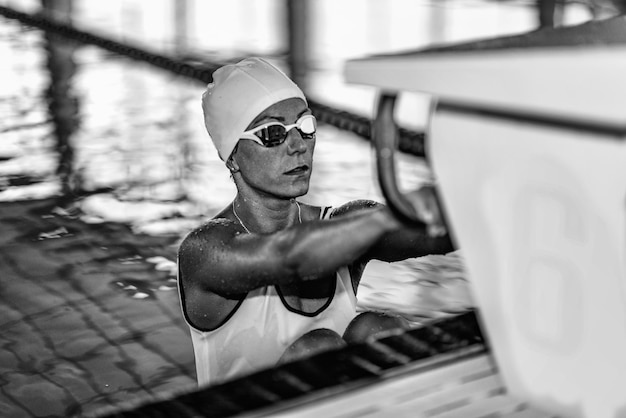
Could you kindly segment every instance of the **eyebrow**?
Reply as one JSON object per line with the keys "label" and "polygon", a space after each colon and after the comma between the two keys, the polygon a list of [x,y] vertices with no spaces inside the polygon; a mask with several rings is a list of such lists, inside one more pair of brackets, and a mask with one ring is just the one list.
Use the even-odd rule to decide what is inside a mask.
{"label": "eyebrow", "polygon": [[[253,122],[253,124],[257,124],[264,121],[269,119],[276,120],[283,123],[285,122],[285,118],[283,116],[279,116],[267,115],[260,119]],[[311,109],[307,107],[297,115],[297,119],[298,119],[302,116],[308,112],[312,113]]]}

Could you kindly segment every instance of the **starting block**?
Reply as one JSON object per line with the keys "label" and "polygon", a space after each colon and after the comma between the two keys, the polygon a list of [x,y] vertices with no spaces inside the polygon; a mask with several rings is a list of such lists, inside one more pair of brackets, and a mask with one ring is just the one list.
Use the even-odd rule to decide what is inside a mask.
{"label": "starting block", "polygon": [[[561,417],[617,418],[626,416],[626,77],[626,16],[599,22],[443,48],[350,60],[344,71],[348,82],[373,86],[380,90],[378,124],[374,129],[380,158],[393,157],[393,99],[402,90],[432,94],[433,103],[427,142],[427,155],[435,176],[451,234],[464,255],[483,327],[508,394]],[[397,190],[386,190],[390,203],[406,211],[406,202]],[[394,187],[393,173],[383,173],[383,188]]]}

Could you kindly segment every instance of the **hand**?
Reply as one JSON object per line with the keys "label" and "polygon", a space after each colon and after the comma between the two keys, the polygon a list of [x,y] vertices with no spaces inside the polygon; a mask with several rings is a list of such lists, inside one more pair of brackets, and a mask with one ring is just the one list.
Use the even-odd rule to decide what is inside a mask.
{"label": "hand", "polygon": [[429,236],[434,237],[442,236],[447,234],[447,229],[444,222],[435,187],[430,184],[426,184],[414,191],[407,193],[407,197],[413,206],[418,219],[426,224],[427,232]]}

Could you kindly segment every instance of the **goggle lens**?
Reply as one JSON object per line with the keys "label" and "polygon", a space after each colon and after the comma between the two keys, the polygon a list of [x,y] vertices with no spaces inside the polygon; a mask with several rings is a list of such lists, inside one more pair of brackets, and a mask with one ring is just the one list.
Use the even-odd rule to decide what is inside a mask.
{"label": "goggle lens", "polygon": [[312,115],[304,115],[293,124],[287,126],[279,122],[270,122],[247,131],[241,136],[245,139],[250,139],[267,147],[273,147],[282,144],[286,139],[289,131],[294,128],[298,129],[304,139],[311,139],[315,136],[316,130],[316,118]]}

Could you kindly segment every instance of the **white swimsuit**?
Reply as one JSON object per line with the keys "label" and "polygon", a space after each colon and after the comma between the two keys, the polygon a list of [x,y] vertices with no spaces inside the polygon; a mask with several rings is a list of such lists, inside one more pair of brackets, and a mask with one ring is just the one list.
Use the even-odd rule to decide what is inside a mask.
{"label": "white swimsuit", "polygon": [[[185,311],[184,295],[179,283],[180,298],[185,319],[190,328],[194,351],[198,382],[201,385],[214,384],[275,365],[286,349],[296,340],[304,334],[312,330],[322,328],[330,329],[342,335],[350,322],[356,315],[356,296],[353,289],[351,277],[347,267],[342,267],[336,272],[335,290],[326,303],[314,313],[301,312],[289,306],[276,286],[268,286],[250,291],[229,316],[224,323],[215,330],[205,331],[196,328],[189,321]],[[328,219],[332,211],[327,208],[320,213],[320,219]]]}

